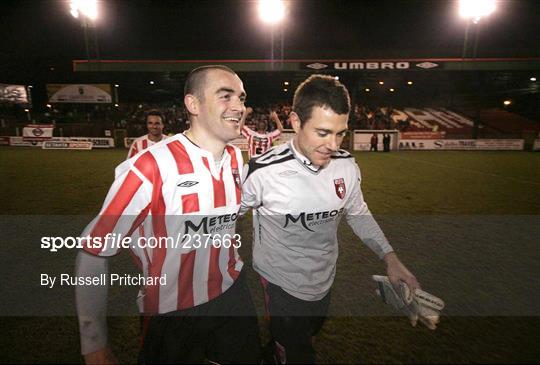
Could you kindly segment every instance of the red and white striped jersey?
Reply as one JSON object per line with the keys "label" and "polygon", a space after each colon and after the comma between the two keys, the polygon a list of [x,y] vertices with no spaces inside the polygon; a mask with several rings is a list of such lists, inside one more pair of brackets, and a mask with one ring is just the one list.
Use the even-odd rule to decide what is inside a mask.
{"label": "red and white striped jersey", "polygon": [[162,138],[160,141],[155,142],[149,139],[148,134],[143,136],[142,136],[134,140],[129,149],[127,159],[131,158],[137,154],[139,152],[169,137],[163,133]]}
{"label": "red and white striped jersey", "polygon": [[[234,239],[236,222],[240,205],[243,161],[240,150],[232,145],[227,145],[220,161],[216,163],[211,153],[198,147],[182,134],[177,134],[122,163],[116,168],[116,177],[99,214],[88,226],[81,236],[105,240],[107,233],[128,237],[143,221],[146,230],[145,238],[157,239],[171,237],[176,243],[179,236],[183,238],[181,245],[164,244],[155,248],[143,247],[135,242],[131,242],[131,249],[146,278],[166,277],[166,285],[146,285],[143,311],[150,314],[163,313],[185,309],[205,303],[226,291],[238,277],[243,264],[236,247],[240,245]],[[119,252],[119,247],[94,247],[87,239],[84,250],[97,256],[111,256]],[[205,244],[203,237],[199,239],[200,244],[192,237],[196,235],[208,234],[219,239],[229,233],[232,242],[219,245]],[[186,245],[185,236],[189,234],[191,242]]]}
{"label": "red and white striped jersey", "polygon": [[248,152],[249,158],[256,157],[265,153],[268,149],[272,147],[273,141],[281,135],[279,128],[271,132],[263,134],[256,132],[245,126],[243,126],[241,133],[248,141]]}

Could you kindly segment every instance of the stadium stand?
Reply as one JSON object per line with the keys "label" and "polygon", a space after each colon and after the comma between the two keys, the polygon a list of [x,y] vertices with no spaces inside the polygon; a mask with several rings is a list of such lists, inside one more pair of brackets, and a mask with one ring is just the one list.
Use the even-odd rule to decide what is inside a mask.
{"label": "stadium stand", "polygon": [[[358,104],[354,107],[349,124],[350,129],[371,130],[398,130],[402,132],[443,132],[447,139],[464,139],[472,136],[475,117],[479,120],[478,138],[521,138],[526,135],[537,135],[540,131],[540,123],[502,109],[484,109],[479,111],[472,109],[452,109],[443,107],[411,106],[396,108],[391,106],[377,107]],[[143,118],[144,111],[155,107],[165,114],[165,133],[178,133],[188,128],[188,118],[180,100],[161,103],[124,103],[117,107],[109,105],[82,106],[54,105],[44,112],[32,112],[32,123],[55,124],[54,135],[68,137],[83,136],[102,137],[105,130],[125,129],[128,137],[136,137],[145,134]],[[12,108],[2,107],[0,111],[0,135],[9,136],[18,135],[24,126],[29,123],[28,116],[21,108]],[[264,105],[252,106],[254,111],[246,121],[247,126],[253,127],[261,120],[269,121],[269,111],[276,111],[286,130],[291,128],[288,118],[292,106],[283,102]],[[274,123],[269,123],[270,128],[275,128]]]}

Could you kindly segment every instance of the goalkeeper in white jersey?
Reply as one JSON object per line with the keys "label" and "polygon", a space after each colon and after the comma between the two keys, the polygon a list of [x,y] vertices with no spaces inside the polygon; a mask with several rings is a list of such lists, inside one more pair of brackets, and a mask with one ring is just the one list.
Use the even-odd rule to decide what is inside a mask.
{"label": "goalkeeper in white jersey", "polygon": [[338,254],[337,230],[340,218],[344,215],[355,233],[386,265],[388,278],[396,288],[402,280],[412,289],[420,288],[416,278],[399,260],[385,236],[371,214],[360,190],[361,175],[353,156],[339,148],[347,131],[351,99],[345,86],[330,76],[312,75],[299,86],[295,93],[290,120],[297,135],[289,142],[274,148],[250,162],[243,186],[242,211],[254,208],[254,220],[253,266],[261,276],[264,285],[276,360],[281,363],[314,363],[316,358],[311,339],[321,328],[330,302],[330,290],[334,279]]}

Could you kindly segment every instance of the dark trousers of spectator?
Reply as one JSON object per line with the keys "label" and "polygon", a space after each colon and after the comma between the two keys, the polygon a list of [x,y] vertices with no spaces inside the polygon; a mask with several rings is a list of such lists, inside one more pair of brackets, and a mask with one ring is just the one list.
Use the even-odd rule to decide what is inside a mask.
{"label": "dark trousers of spectator", "polygon": [[[322,300],[314,301],[307,301],[299,299],[289,294],[280,287],[268,282],[263,279],[267,311],[270,316],[270,328],[272,340],[266,349],[266,354],[273,354],[272,362],[280,364],[314,364],[316,359],[313,343],[314,336],[320,331],[326,318],[330,301],[330,292]],[[271,361],[265,355],[265,363]]]}
{"label": "dark trousers of spectator", "polygon": [[371,144],[370,151],[373,151],[377,152],[378,151],[378,147],[377,144]]}

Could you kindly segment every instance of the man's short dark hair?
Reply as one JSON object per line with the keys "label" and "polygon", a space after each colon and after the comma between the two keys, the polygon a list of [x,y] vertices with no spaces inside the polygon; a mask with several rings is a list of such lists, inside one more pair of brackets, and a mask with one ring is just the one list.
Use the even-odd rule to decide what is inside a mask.
{"label": "man's short dark hair", "polygon": [[199,100],[203,100],[204,96],[203,93],[207,72],[214,70],[220,70],[228,72],[235,75],[237,74],[234,71],[228,67],[223,65],[206,65],[193,69],[188,75],[185,83],[184,90],[184,96],[190,94],[195,95]]}
{"label": "man's short dark hair", "polygon": [[162,124],[165,124],[165,120],[164,116],[159,109],[151,109],[147,111],[146,111],[144,115],[144,120],[146,124],[148,121],[148,117],[151,116],[156,116],[160,117]]}
{"label": "man's short dark hair", "polygon": [[350,110],[350,99],[348,91],[346,87],[332,76],[317,74],[311,76],[299,85],[295,92],[294,96],[292,109],[298,116],[301,122],[302,128],[304,123],[311,118],[312,111],[314,107],[327,107],[331,109],[337,114],[349,114]]}

